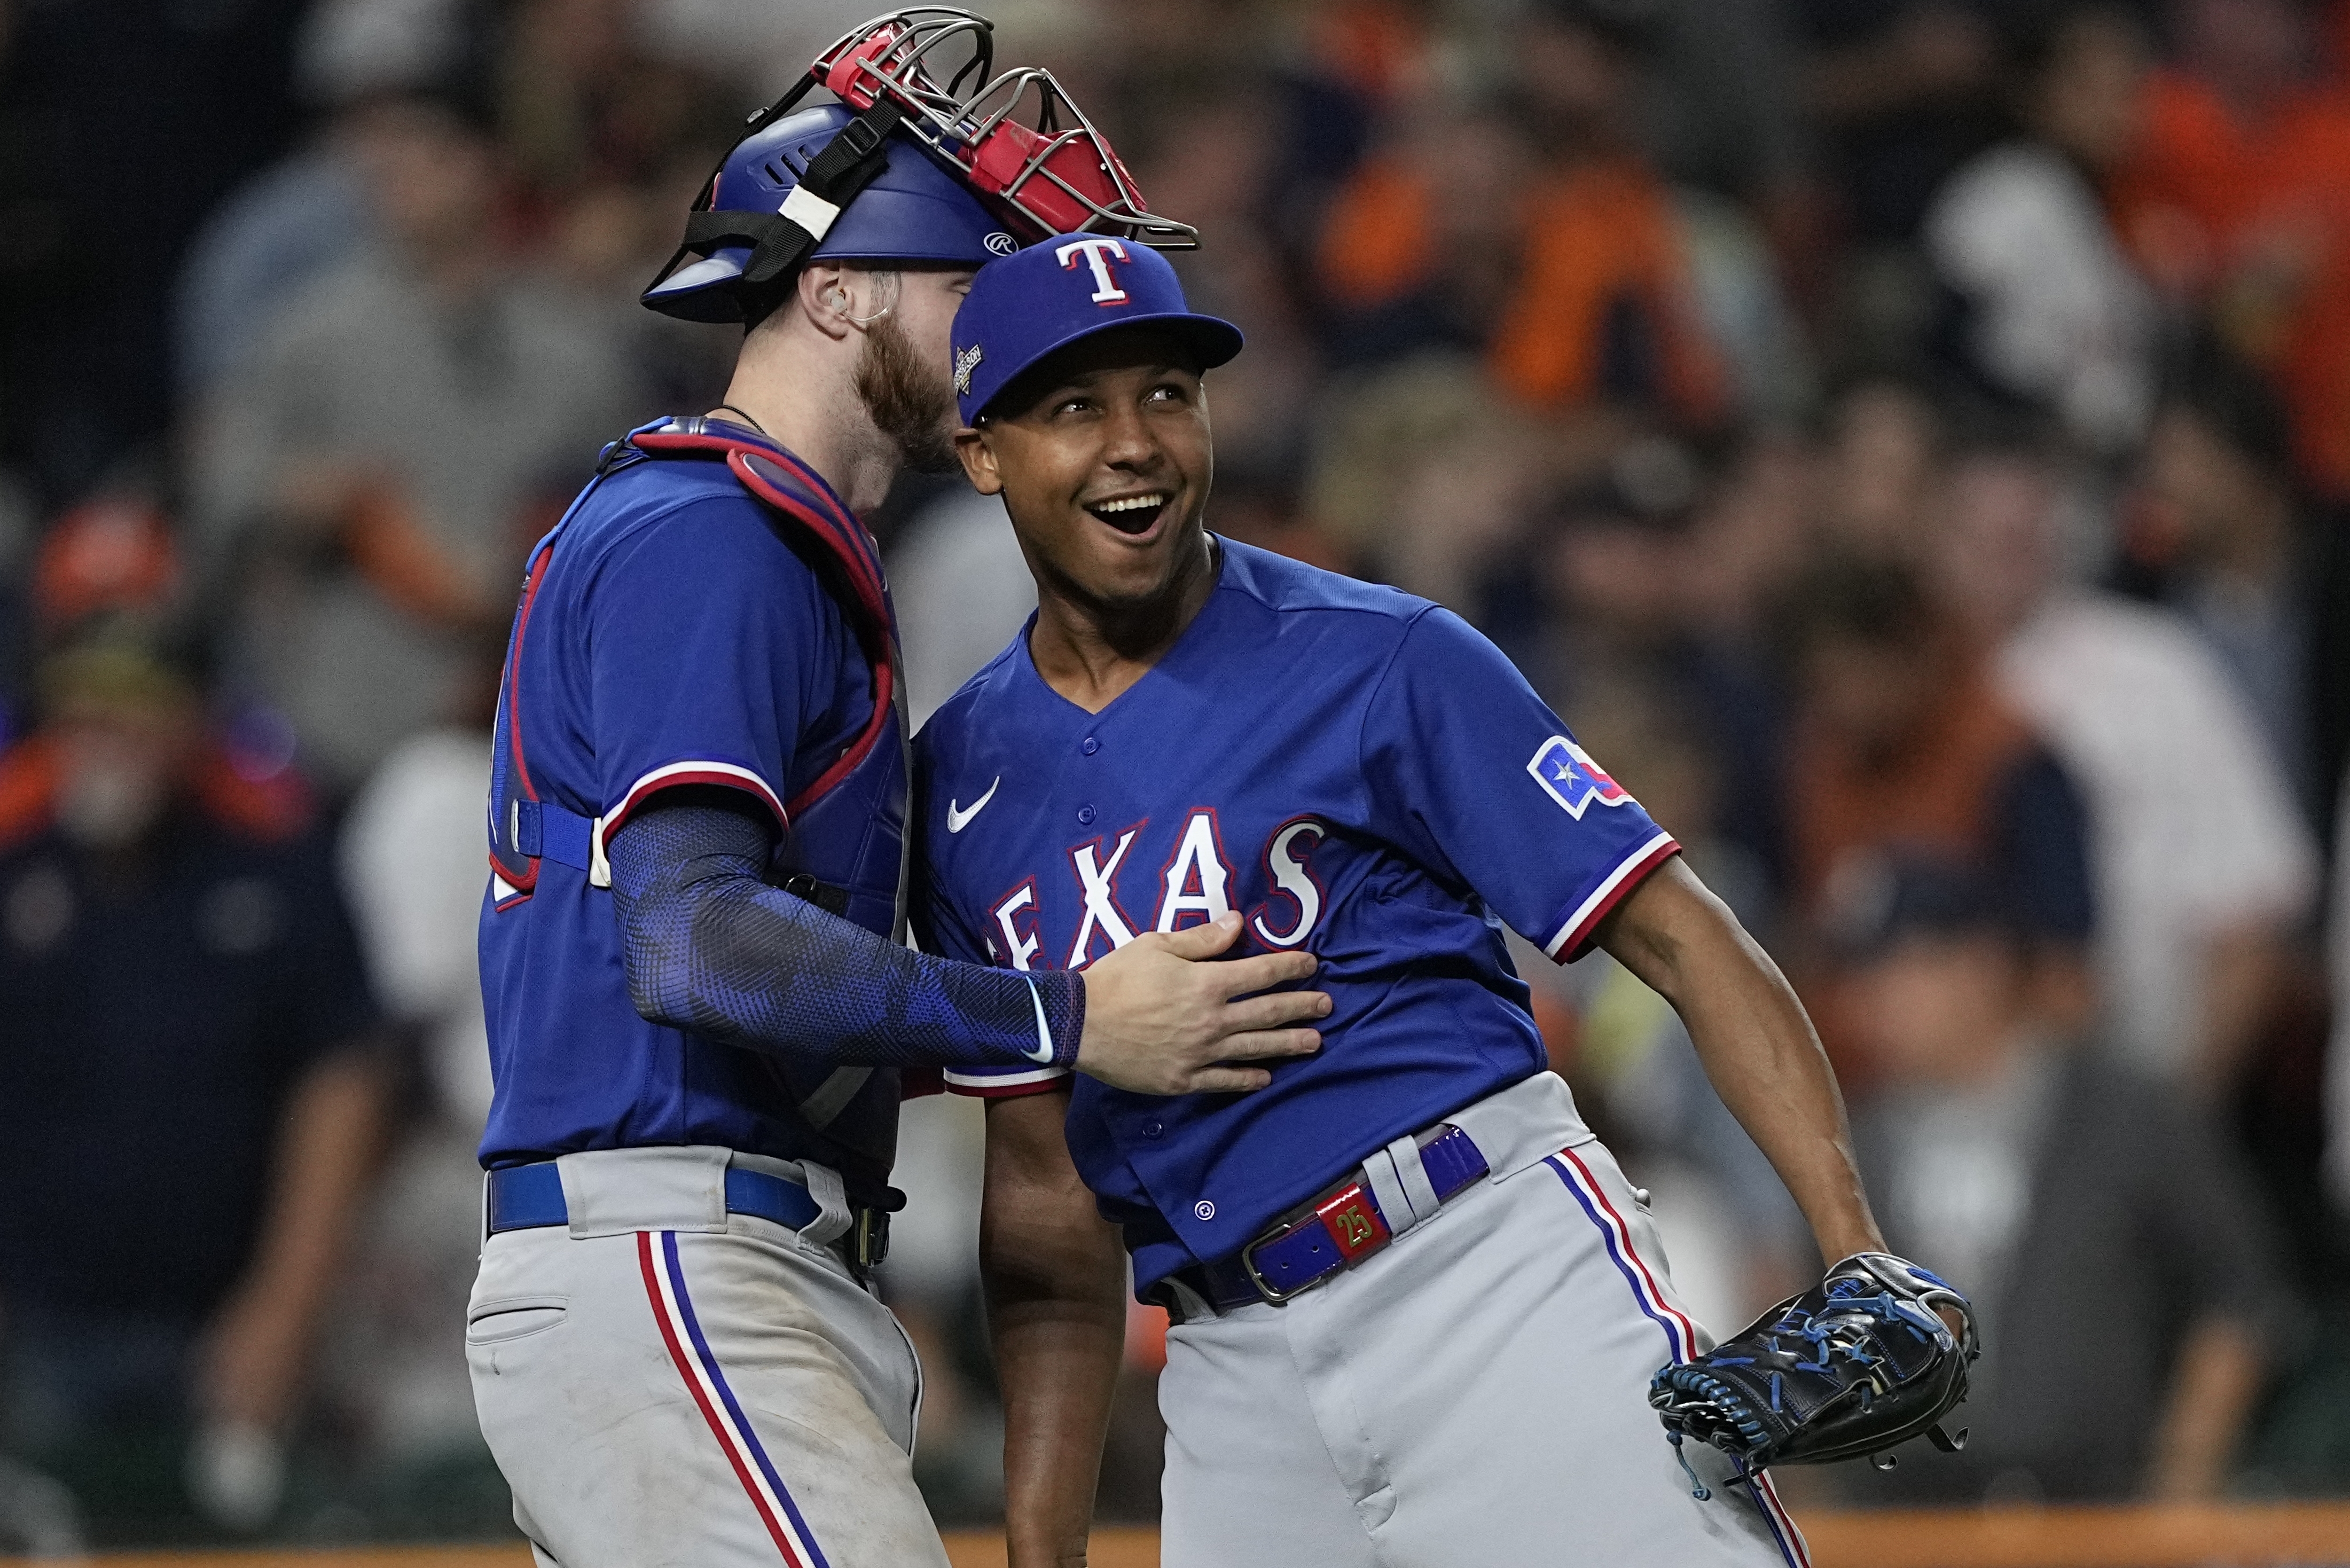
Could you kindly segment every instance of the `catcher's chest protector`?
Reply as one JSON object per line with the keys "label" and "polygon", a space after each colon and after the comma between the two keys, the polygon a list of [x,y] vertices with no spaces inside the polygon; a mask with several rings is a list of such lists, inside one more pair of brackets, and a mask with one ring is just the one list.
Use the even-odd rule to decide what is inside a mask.
{"label": "catcher's chest protector", "polygon": [[723,462],[749,493],[762,502],[817,574],[848,621],[871,672],[873,708],[862,730],[823,774],[784,804],[789,825],[771,871],[775,883],[886,938],[902,939],[906,852],[904,828],[909,766],[894,618],[877,547],[868,531],[793,454],[762,438],[682,418],[633,432],[608,451],[594,481],[542,543],[530,564],[509,649],[497,723],[488,850],[503,910],[523,902],[535,891],[542,855],[587,869],[595,886],[608,887],[600,820],[591,823],[541,799],[529,773],[523,733],[513,706],[533,605],[571,518],[608,475],[645,460]]}

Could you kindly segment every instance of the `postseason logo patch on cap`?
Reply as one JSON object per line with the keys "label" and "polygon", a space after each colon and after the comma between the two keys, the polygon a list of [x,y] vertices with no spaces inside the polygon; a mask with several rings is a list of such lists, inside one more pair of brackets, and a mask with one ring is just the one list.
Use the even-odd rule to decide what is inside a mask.
{"label": "postseason logo patch on cap", "polygon": [[955,354],[953,380],[958,396],[966,397],[970,396],[972,375],[985,358],[983,346],[975,343]]}

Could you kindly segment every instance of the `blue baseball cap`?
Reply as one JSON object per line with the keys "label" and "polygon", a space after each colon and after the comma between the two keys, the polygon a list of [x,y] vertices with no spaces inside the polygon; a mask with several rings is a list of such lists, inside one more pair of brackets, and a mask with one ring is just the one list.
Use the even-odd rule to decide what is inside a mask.
{"label": "blue baseball cap", "polygon": [[1014,379],[1042,359],[1076,342],[1114,328],[1144,324],[1164,326],[1188,344],[1203,370],[1227,363],[1243,348],[1243,334],[1228,321],[1191,311],[1173,267],[1163,256],[1137,242],[1098,234],[1065,234],[983,265],[954,319],[952,333],[954,379],[961,417],[969,425]]}

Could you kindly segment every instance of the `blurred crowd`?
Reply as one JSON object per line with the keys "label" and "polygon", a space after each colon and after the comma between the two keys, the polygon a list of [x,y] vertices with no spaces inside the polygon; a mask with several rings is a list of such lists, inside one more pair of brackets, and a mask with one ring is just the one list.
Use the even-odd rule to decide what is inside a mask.
{"label": "blurred crowd", "polygon": [[[1814,1497],[1857,1504],[2345,1492],[2350,1476],[2350,873],[2339,875],[2350,762],[2350,0],[997,0],[999,60],[1048,64],[1118,145],[1155,208],[1200,226],[1186,286],[1250,341],[1210,385],[1222,455],[1211,527],[1451,605],[1499,641],[1790,972],[1837,1064],[1887,1236],[1972,1292],[1987,1332],[1965,1454],[1805,1478]],[[489,710],[523,555],[621,431],[716,401],[733,341],[634,304],[734,129],[876,0],[0,0],[0,1544],[483,1535],[504,1529],[506,1497],[474,1429],[459,1331],[480,1225],[473,1145],[489,1096],[473,953]],[[1523,950],[1554,1064],[1654,1200],[1684,1293],[1723,1332],[1814,1276],[1807,1235],[1660,1000],[1602,955],[1564,971]],[[944,1522],[984,1521],[1001,1499],[973,1258],[979,1111],[934,1099],[909,1106],[899,1183],[911,1194],[886,1282],[931,1373],[919,1475]],[[1034,597],[998,504],[910,477],[880,512],[920,717],[1016,631]],[[1112,1519],[1155,1513],[1157,1317],[1138,1308],[1101,1508]]]}

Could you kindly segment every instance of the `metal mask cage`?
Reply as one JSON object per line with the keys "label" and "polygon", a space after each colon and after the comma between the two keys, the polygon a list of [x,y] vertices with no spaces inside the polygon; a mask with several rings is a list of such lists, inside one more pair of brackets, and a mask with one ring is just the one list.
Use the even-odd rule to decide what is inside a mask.
{"label": "metal mask cage", "polygon": [[[972,13],[951,7],[913,7],[874,17],[845,35],[817,57],[809,72],[809,84],[820,83],[842,101],[858,109],[869,108],[883,95],[894,99],[906,112],[951,131],[966,99],[965,83],[976,91],[990,80],[993,57],[993,23]],[[937,77],[957,39],[968,41],[972,54],[940,83]]]}
{"label": "metal mask cage", "polygon": [[[1197,228],[1149,212],[1140,192],[1110,144],[1047,69],[1034,67],[1013,69],[985,85],[962,106],[964,164],[975,187],[1040,227],[1035,240],[1056,233],[1106,230],[1159,249],[1190,249],[1199,244]],[[1033,101],[1033,116],[1024,119],[1022,110]]]}
{"label": "metal mask cage", "polygon": [[[819,82],[852,109],[867,109],[885,96],[904,112],[904,128],[964,176],[980,196],[1030,244],[1056,233],[1104,231],[1160,249],[1189,249],[1199,244],[1195,227],[1150,213],[1143,196],[1109,143],[1047,69],[1023,67],[992,78],[993,24],[971,13],[947,7],[915,7],[873,18],[847,34],[817,57],[799,92]],[[941,54],[957,39],[969,40],[972,55],[941,82]]]}

